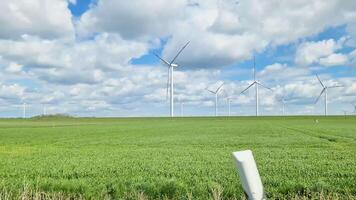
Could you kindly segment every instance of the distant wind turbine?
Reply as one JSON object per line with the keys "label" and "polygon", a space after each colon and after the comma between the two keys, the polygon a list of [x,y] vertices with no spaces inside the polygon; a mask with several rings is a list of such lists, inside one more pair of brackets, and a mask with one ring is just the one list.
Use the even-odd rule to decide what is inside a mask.
{"label": "distant wind turbine", "polygon": [[351,103],[351,104],[354,108],[354,111],[352,112],[356,113],[356,104]]}
{"label": "distant wind turbine", "polygon": [[265,86],[257,80],[256,79],[256,71],[255,60],[255,56],[253,60],[254,62],[253,75],[254,79],[253,83],[250,84],[246,89],[241,92],[241,94],[247,91],[250,87],[255,86],[255,92],[256,108],[256,116],[259,116],[259,86],[261,86],[269,90],[273,91],[272,89],[266,86]]}
{"label": "distant wind turbine", "polygon": [[182,102],[180,102],[180,107],[181,117],[185,116],[184,115],[184,103]]}
{"label": "distant wind turbine", "polygon": [[209,90],[207,87],[206,90],[214,94],[215,96],[215,116],[219,115],[218,114],[218,94],[221,90],[224,84],[223,82],[215,91]]}
{"label": "distant wind turbine", "polygon": [[319,82],[323,88],[320,94],[317,99],[316,98],[315,105],[319,100],[320,98],[324,93],[325,97],[324,95],[325,100],[324,104],[325,108],[325,116],[327,116],[328,112],[328,89],[333,88],[344,87],[340,85],[338,85],[328,86],[324,85],[322,81],[320,79],[318,75],[316,73],[316,76]]}
{"label": "distant wind turbine", "polygon": [[26,118],[26,103],[23,103],[23,118]]}
{"label": "distant wind turbine", "polygon": [[226,95],[226,99],[228,106],[228,116],[231,116],[231,103],[233,99],[236,99],[228,95],[225,91],[224,89],[223,91]]}
{"label": "distant wind turbine", "polygon": [[286,102],[284,94],[281,99],[280,98],[282,105],[282,116],[285,116],[285,106]]}
{"label": "distant wind turbine", "polygon": [[47,115],[47,111],[46,106],[45,104],[41,105],[43,106],[43,111],[42,115],[44,116]]}
{"label": "distant wind turbine", "polygon": [[228,116],[231,116],[231,104],[232,98],[230,97],[225,98],[227,99],[228,107]]}
{"label": "distant wind turbine", "polygon": [[169,62],[168,62],[156,54],[153,54],[158,58],[162,61],[162,62],[168,66],[168,75],[166,91],[166,96],[168,96],[168,90],[170,84],[170,116],[173,117],[174,117],[174,68],[179,66],[177,65],[179,64],[173,63],[175,62],[177,58],[188,45],[191,42],[187,42],[180,50],[173,59]]}

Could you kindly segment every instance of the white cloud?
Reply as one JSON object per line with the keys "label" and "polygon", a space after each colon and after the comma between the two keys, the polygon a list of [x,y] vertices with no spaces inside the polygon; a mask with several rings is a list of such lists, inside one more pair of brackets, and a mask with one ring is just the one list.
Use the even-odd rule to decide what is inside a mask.
{"label": "white cloud", "polygon": [[351,52],[350,55],[341,53],[336,53],[340,50],[344,48],[345,44],[348,40],[347,38],[343,37],[337,41],[333,39],[319,41],[315,41],[305,42],[299,45],[296,52],[295,63],[306,66],[314,64],[319,64],[326,67],[335,66],[346,65],[349,61],[349,57],[353,57]]}
{"label": "white cloud", "polygon": [[154,2],[143,0],[126,1],[106,0],[102,0],[97,3],[97,6],[93,6],[91,10],[83,14],[78,24],[79,33],[86,35],[90,35],[91,33],[102,32],[111,32],[120,34],[123,38],[128,39],[147,38],[154,37],[167,36],[174,31],[174,25],[176,20],[182,16],[182,9],[186,2],[183,0],[174,0],[170,1],[162,0],[156,0]]}
{"label": "white cloud", "polygon": [[24,0],[2,0],[0,3],[0,22],[1,26],[0,33],[0,39],[19,39],[25,35],[31,35],[49,39],[57,38],[70,39],[74,39],[74,28],[72,22],[71,14],[67,6],[68,2],[65,0],[30,0],[32,1]]}
{"label": "white cloud", "polygon": [[314,1],[303,0],[293,1],[271,1],[247,0],[236,1],[232,0],[223,1],[209,0],[191,0],[157,1],[153,4],[142,0],[128,1],[102,0],[88,12],[84,14],[78,23],[79,32],[89,33],[95,33],[99,31],[119,33],[123,38],[153,40],[164,36],[168,37],[168,42],[164,49],[164,55],[169,58],[188,40],[192,41],[191,45],[179,60],[182,65],[201,68],[220,67],[250,58],[254,51],[261,52],[271,45],[287,44],[318,33],[326,28],[353,22],[356,8],[356,3],[352,1],[333,0],[329,1],[318,0]]}
{"label": "white cloud", "polygon": [[320,64],[324,66],[335,66],[344,65],[348,60],[347,56],[344,55],[339,53],[334,53],[330,55],[329,56],[324,58],[320,58]]}
{"label": "white cloud", "polygon": [[[29,72],[40,79],[61,84],[71,84],[81,82],[91,83],[103,80],[103,71],[110,71],[124,68],[132,58],[138,57],[148,51],[148,45],[144,43],[126,41],[115,35],[104,34],[100,34],[92,40],[80,42],[66,43],[56,40],[45,40],[34,37],[26,37],[26,39],[17,41],[7,40],[0,40],[0,52],[3,60],[15,61]],[[14,67],[9,66],[13,71]]]}
{"label": "white cloud", "polygon": [[22,72],[23,68],[22,70],[23,66],[18,64],[14,62],[11,62],[7,68],[4,70],[11,73],[18,73]]}
{"label": "white cloud", "polygon": [[19,84],[5,85],[3,84],[0,88],[0,95],[2,99],[5,99],[11,101],[22,98],[22,97],[25,92],[25,88],[18,85]]}
{"label": "white cloud", "polygon": [[296,54],[295,62],[302,65],[308,65],[320,62],[320,58],[326,57],[332,54],[337,50],[341,48],[337,45],[337,42],[333,39],[328,39],[330,40],[325,40],[314,42],[306,42],[301,44],[298,48]]}
{"label": "white cloud", "polygon": [[[3,104],[28,102],[33,113],[38,115],[40,104],[48,104],[48,110],[52,112],[68,112],[83,115],[127,116],[138,115],[165,115],[168,111],[166,100],[167,68],[162,66],[142,65],[138,66],[130,63],[132,59],[146,55],[150,50],[159,48],[164,44],[162,53],[164,58],[171,59],[180,47],[190,39],[191,44],[177,60],[180,65],[175,74],[175,89],[177,100],[184,102],[187,110],[194,110],[194,114],[210,114],[212,109],[207,107],[213,105],[214,97],[204,89],[222,80],[225,82],[224,91],[230,96],[236,97],[233,102],[234,106],[244,105],[238,112],[242,114],[250,113],[254,107],[254,90],[243,95],[239,94],[249,83],[239,71],[245,70],[239,67],[227,70],[224,66],[236,63],[250,58],[254,52],[263,52],[268,48],[282,44],[297,43],[306,37],[312,36],[329,27],[346,24],[348,28],[355,10],[355,1],[270,1],[244,0],[237,2],[233,0],[220,1],[212,0],[179,0],[169,1],[159,0],[154,3],[142,0],[126,1],[100,0],[96,6],[91,5],[89,10],[76,21],[73,29],[72,17],[67,7],[68,1],[62,0],[7,1],[0,2],[0,21],[3,26],[0,32],[0,51],[1,79],[0,98]],[[291,64],[275,63],[263,68],[258,74],[259,79],[266,85],[272,87],[275,92],[260,89],[262,112],[269,114],[279,112],[279,98],[285,94],[288,98],[291,113],[308,112],[304,106],[312,103],[320,92],[320,86],[311,72],[311,68]],[[356,53],[342,54],[338,52],[344,45],[344,39],[337,41],[331,39],[317,42],[304,42],[299,49],[298,63],[309,65],[313,63],[332,66],[347,62],[354,63]],[[330,93],[330,97],[336,97],[333,103],[355,100],[353,79],[328,77],[324,75],[327,84],[341,83],[347,86],[344,91],[336,90]],[[220,113],[224,113],[226,108],[225,93],[219,96]],[[80,35],[73,41],[74,32]],[[75,4],[74,0],[68,2]]]}

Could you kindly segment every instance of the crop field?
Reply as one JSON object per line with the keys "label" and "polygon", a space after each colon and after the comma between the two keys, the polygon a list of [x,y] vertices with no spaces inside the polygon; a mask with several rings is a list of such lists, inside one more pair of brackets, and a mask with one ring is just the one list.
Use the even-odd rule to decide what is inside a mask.
{"label": "crop field", "polygon": [[167,118],[65,118],[9,119],[0,120],[0,199],[203,199],[243,199],[244,195],[231,154],[233,151],[252,149],[258,166],[267,197],[271,199],[356,199],[356,117],[340,117],[260,117],[177,118],[173,119]]}

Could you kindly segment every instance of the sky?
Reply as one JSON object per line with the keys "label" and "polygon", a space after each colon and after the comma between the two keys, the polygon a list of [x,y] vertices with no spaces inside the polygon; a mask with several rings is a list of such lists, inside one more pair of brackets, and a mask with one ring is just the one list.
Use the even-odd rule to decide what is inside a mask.
{"label": "sky", "polygon": [[179,65],[175,72],[175,114],[180,116],[182,104],[184,108],[183,116],[205,116],[214,115],[214,96],[205,89],[214,90],[223,82],[223,89],[219,95],[219,115],[228,115],[227,97],[232,98],[231,114],[244,116],[255,114],[255,94],[253,88],[245,93],[240,94],[253,80],[253,57],[255,57],[258,81],[274,90],[260,89],[260,115],[282,115],[282,99],[285,98],[285,112],[289,115],[320,115],[324,113],[324,103],[323,96],[316,104],[315,102],[323,88],[316,78],[317,73],[325,86],[341,85],[344,87],[328,89],[329,115],[354,114],[356,99],[356,0],[273,0],[269,1],[255,0],[159,0],[152,1],[142,0],[121,1],[112,0],[1,0],[0,8],[0,117],[23,117],[23,103],[27,104],[26,117],[42,114],[45,108],[47,114],[66,113],[74,116],[119,117],[154,116],[169,116],[169,102],[166,95],[167,67],[155,57],[155,53],[170,61],[187,41],[191,42],[175,62]]}

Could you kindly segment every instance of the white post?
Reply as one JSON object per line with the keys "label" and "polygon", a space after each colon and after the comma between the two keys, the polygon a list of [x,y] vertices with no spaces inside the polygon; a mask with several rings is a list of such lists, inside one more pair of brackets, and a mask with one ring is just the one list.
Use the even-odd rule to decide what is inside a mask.
{"label": "white post", "polygon": [[215,95],[215,116],[218,116],[218,107],[217,109],[218,105],[218,92],[216,92]]}
{"label": "white post", "polygon": [[171,74],[171,78],[170,93],[170,116],[173,117],[174,117],[174,90],[173,92],[174,88],[174,73],[173,75],[174,71],[173,66],[170,66]]}
{"label": "white post", "polygon": [[262,183],[256,164],[251,150],[245,150],[247,151],[243,151],[233,152],[233,156],[236,162],[236,165],[242,186],[247,196],[248,200],[264,200],[266,199]]}
{"label": "white post", "polygon": [[327,105],[328,101],[327,103],[327,96],[328,98],[327,94],[328,90],[327,92],[328,89],[326,87],[325,94],[325,116],[327,116],[328,109]]}
{"label": "white post", "polygon": [[259,116],[259,102],[258,95],[259,97],[258,92],[258,85],[259,84],[255,83],[255,87],[256,97],[256,116]]}

